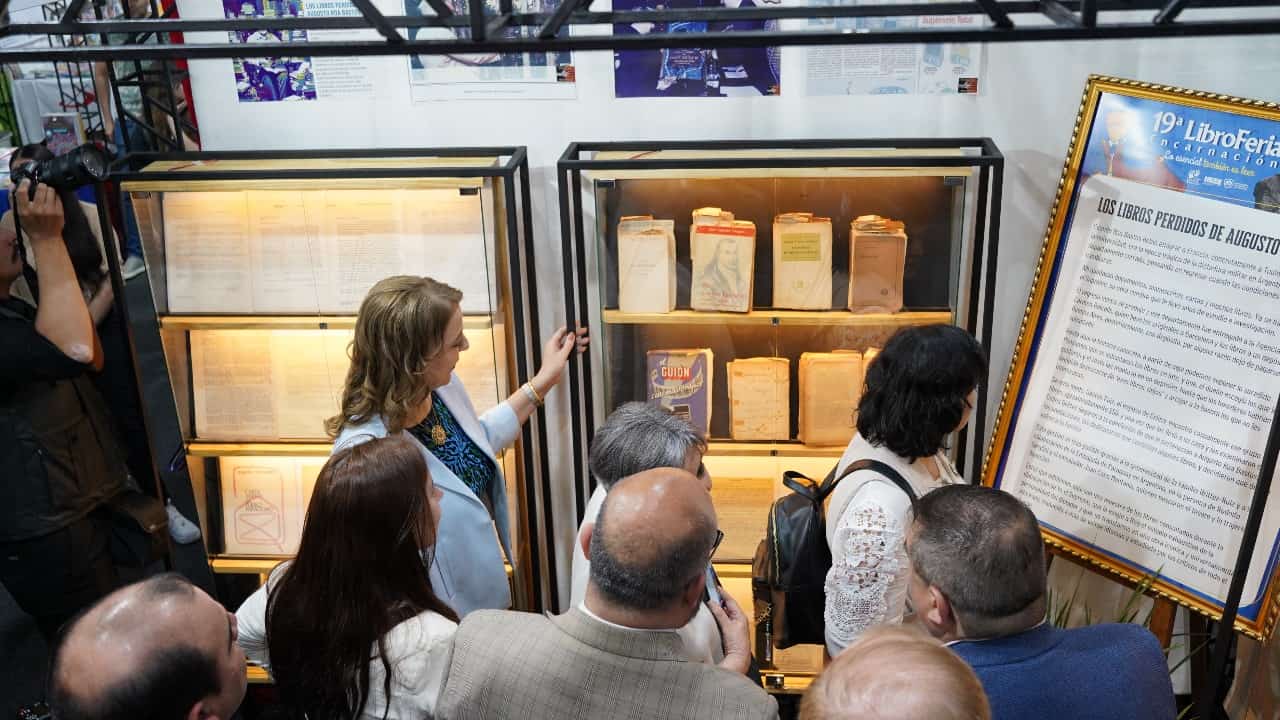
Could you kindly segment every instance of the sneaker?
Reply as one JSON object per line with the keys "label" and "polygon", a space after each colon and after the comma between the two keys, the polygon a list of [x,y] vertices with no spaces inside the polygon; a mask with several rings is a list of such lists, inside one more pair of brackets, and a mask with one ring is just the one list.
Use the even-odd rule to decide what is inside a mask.
{"label": "sneaker", "polygon": [[201,533],[199,527],[184,516],[180,512],[169,499],[166,503],[166,509],[171,537],[177,544],[187,544],[195,542],[201,538]]}
{"label": "sneaker", "polygon": [[126,259],[122,268],[122,276],[125,281],[129,280],[143,273],[146,269],[144,261],[140,256],[132,255]]}

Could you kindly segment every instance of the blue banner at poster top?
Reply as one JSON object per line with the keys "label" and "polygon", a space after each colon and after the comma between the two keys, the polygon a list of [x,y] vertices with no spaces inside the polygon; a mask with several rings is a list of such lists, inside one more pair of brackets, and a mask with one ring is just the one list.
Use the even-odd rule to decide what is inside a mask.
{"label": "blue banner at poster top", "polygon": [[1081,168],[1080,184],[1090,175],[1104,174],[1185,192],[1195,193],[1249,207],[1280,213],[1280,122],[1229,112],[1192,107],[1174,102],[1152,100],[1104,93],[1100,99]]}

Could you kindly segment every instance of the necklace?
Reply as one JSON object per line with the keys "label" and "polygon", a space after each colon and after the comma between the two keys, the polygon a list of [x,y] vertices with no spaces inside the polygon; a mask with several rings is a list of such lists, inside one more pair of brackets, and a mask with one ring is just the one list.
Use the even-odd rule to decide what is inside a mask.
{"label": "necklace", "polygon": [[433,444],[438,447],[444,445],[447,440],[448,435],[440,419],[437,408],[438,399],[433,398],[432,407],[424,424],[430,423],[430,439]]}
{"label": "necklace", "polygon": [[431,426],[431,439],[434,445],[439,446],[444,445],[447,439],[447,434],[433,407],[432,413],[433,417],[433,422]]}

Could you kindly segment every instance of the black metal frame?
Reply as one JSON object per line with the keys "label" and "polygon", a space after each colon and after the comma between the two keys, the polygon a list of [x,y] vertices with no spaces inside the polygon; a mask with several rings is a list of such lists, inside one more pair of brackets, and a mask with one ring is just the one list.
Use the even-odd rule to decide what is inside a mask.
{"label": "black metal frame", "polygon": [[[109,179],[122,183],[130,181],[215,181],[269,179],[388,178],[487,178],[501,181],[507,243],[510,300],[513,317],[503,319],[513,327],[516,378],[528,378],[541,363],[540,335],[534,254],[532,209],[527,152],[524,146],[209,152],[135,153],[124,157]],[[545,410],[540,408],[522,428],[522,456],[526,502],[521,520],[530,538],[529,556],[518,560],[527,563],[534,592],[530,599],[535,609],[556,606],[556,583],[545,583],[546,578],[555,578],[555,556],[544,540],[551,537],[553,517],[547,489],[550,472]],[[142,172],[147,164],[160,161],[195,162],[234,160],[376,159],[379,158],[439,158],[497,157],[505,160],[491,167],[438,165],[396,168],[378,167],[334,169],[306,168],[263,170],[222,170],[206,168],[200,171],[176,170],[160,174]],[[177,431],[177,417],[168,418]]]}
{"label": "black metal frame", "polygon": [[[969,264],[967,316],[955,322],[976,335],[989,356],[992,346],[994,301],[1001,212],[1004,157],[991,138],[885,139],[845,140],[778,140],[587,142],[570,144],[557,163],[566,315],[567,325],[585,324],[591,317],[587,284],[587,230],[584,223],[583,172],[610,170],[647,170],[870,167],[949,167],[978,169],[972,251]],[[571,428],[577,521],[581,522],[587,499],[596,485],[587,468],[587,451],[596,428],[590,358],[569,362],[569,385],[572,413]],[[816,151],[810,156],[795,155],[675,159],[649,158],[599,160],[590,157],[597,152],[623,151],[640,154],[664,150],[749,150]],[[958,438],[957,465],[963,469],[972,430],[975,451],[969,476],[974,483],[979,481],[990,381],[979,386],[978,400],[972,420]],[[821,154],[822,150],[887,149],[959,149],[973,154],[836,157]]]}
{"label": "black metal frame", "polygon": [[[329,18],[259,18],[109,22],[77,22],[65,16],[61,22],[13,24],[0,28],[0,36],[102,33],[352,29],[375,29],[382,40],[310,41],[292,44],[298,55],[331,56],[545,52],[567,50],[626,50],[693,47],[709,48],[943,42],[1006,42],[1273,34],[1280,33],[1280,16],[1258,12],[1255,17],[1231,19],[1206,18],[1180,19],[1193,0],[962,0],[937,4],[899,4],[872,6],[766,6],[743,8],[652,9],[621,12],[591,12],[591,0],[564,0],[552,14],[511,13],[511,0],[503,0],[498,16],[486,16],[482,0],[468,0],[468,15],[454,14],[442,0],[428,0],[436,15],[421,17],[382,14],[366,0],[352,0],[361,15]],[[749,20],[818,19],[982,14],[992,20],[989,27],[852,31],[834,27],[797,31],[760,31],[725,33],[575,34],[561,32],[574,26],[650,23],[663,27],[665,23],[692,20],[727,22]],[[135,40],[116,46],[65,48],[44,53],[26,49],[0,50],[0,63],[21,61],[253,57],[263,51],[253,44],[202,44],[140,45]],[[1194,9],[1276,9],[1275,0],[1195,0]],[[468,31],[453,39],[407,40],[398,30],[421,27],[440,27]],[[1135,21],[1102,14],[1135,11],[1153,12],[1149,21]],[[506,38],[503,28],[529,28]]]}
{"label": "black metal frame", "polygon": [[[91,104],[86,100],[93,95],[96,99],[96,88],[93,82],[93,68],[91,64],[75,60],[54,65],[60,105],[63,111],[72,112],[79,116],[84,137],[89,138],[96,132],[100,133],[103,129],[102,102],[98,98]],[[58,18],[61,24],[78,20],[85,0],[53,0],[42,5],[42,13],[48,19]],[[88,44],[88,36],[82,33],[50,34],[47,39],[51,49],[78,47]],[[86,74],[90,79],[86,85]]]}
{"label": "black metal frame", "polygon": [[[126,128],[122,128],[121,153],[162,151],[179,152],[184,151],[183,134],[198,136],[197,129],[188,117],[190,108],[183,111],[173,90],[186,75],[185,69],[179,69],[172,58],[157,59],[158,67],[144,67],[142,60],[134,57],[110,61],[106,66],[111,87],[116,122],[136,124],[148,141],[145,147],[133,147],[133,140]],[[159,0],[149,0],[149,15],[145,18],[131,19],[128,0],[123,3],[124,20],[128,21],[125,40],[125,46],[162,46],[166,45],[166,34],[158,28],[150,30],[141,28],[139,23],[152,19],[160,19],[164,22],[172,22],[175,11],[163,11]],[[142,118],[127,110],[121,99],[121,87],[136,88],[141,100]],[[154,124],[157,117],[162,117],[171,125],[172,135]],[[97,0],[94,7],[97,18],[105,24],[101,0]],[[99,42],[104,46],[113,46],[107,31],[102,29]],[[127,62],[127,70],[122,76],[118,73],[117,62]],[[86,0],[71,0],[82,3]],[[114,24],[123,24],[117,19]]]}

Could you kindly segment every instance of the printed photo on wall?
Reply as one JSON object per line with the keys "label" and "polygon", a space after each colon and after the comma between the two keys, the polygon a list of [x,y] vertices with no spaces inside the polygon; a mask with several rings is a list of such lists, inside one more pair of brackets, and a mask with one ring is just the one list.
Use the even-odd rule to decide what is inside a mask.
{"label": "printed photo on wall", "polygon": [[[780,95],[780,48],[674,48],[654,50],[615,50],[615,96],[619,98],[638,97],[744,97]],[[776,21],[746,20],[729,22],[691,21],[687,22],[614,24],[614,34],[619,35],[738,32],[776,30]],[[711,7],[755,7],[760,0],[680,0],[673,3],[658,3],[653,0],[614,0],[613,9],[617,11]]]}
{"label": "printed photo on wall", "polygon": [[1093,175],[1111,176],[1171,190],[1204,195],[1220,200],[1280,214],[1280,140],[1276,140],[1276,122],[1213,108],[1184,106],[1155,99],[1105,93],[1100,99],[1081,165],[1081,182]]}
{"label": "printed photo on wall", "polygon": [[[263,57],[234,59],[233,63],[238,98],[242,102],[270,102],[315,100],[317,96],[315,78],[310,57],[268,55]],[[304,16],[304,0],[223,0],[224,16],[228,18],[279,18]],[[256,43],[266,45],[280,44],[307,40],[307,33],[303,30],[230,31],[230,42],[238,44]],[[272,48],[264,47],[264,52],[271,52]]]}
{"label": "printed photo on wall", "polygon": [[[409,55],[411,84],[414,101],[464,98],[485,99],[507,99],[515,97],[549,99],[572,99],[575,95],[575,71],[570,51],[439,55]],[[424,28],[408,29],[410,40],[450,40],[470,37],[468,29]],[[514,12],[549,15],[559,3],[554,0],[513,0]],[[424,0],[404,0],[405,15],[413,17],[436,15]],[[507,27],[502,30],[503,38],[516,38],[521,31],[530,36],[535,28]],[[465,15],[468,11],[467,0],[445,0],[458,15]],[[497,0],[486,0],[486,15],[496,15],[499,7]],[[559,35],[568,36],[569,28],[564,28]]]}

